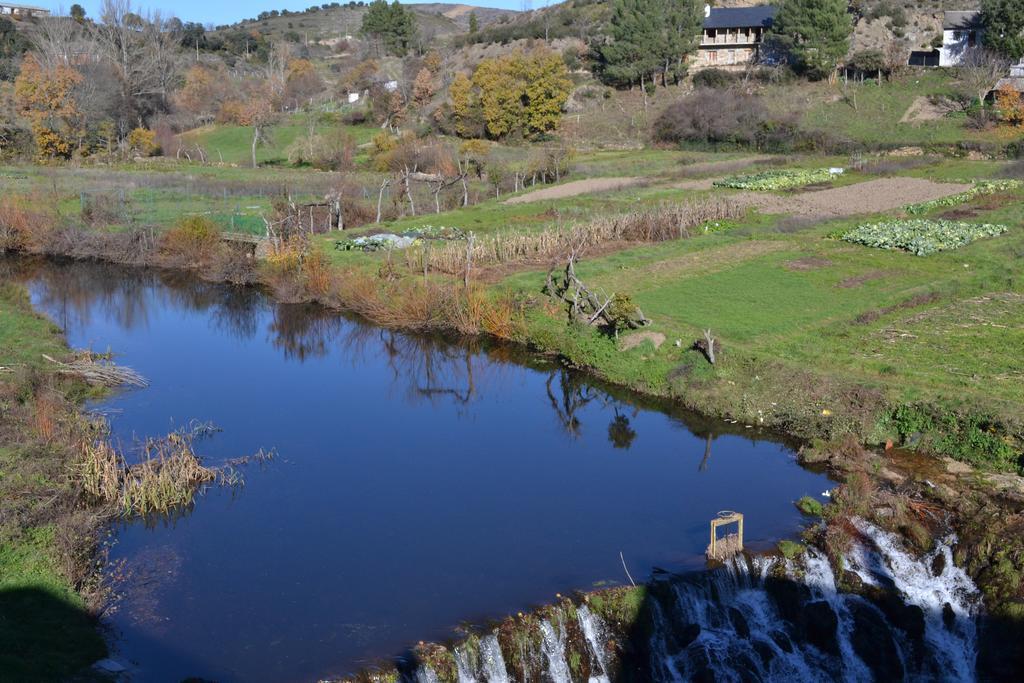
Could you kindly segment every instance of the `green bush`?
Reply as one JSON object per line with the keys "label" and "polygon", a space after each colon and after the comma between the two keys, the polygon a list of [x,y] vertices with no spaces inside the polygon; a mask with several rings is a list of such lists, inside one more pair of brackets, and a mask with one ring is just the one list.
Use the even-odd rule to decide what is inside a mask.
{"label": "green bush", "polygon": [[791,560],[803,554],[806,550],[805,546],[800,543],[789,540],[783,540],[778,542],[778,548],[785,558]]}
{"label": "green bush", "polygon": [[802,497],[795,503],[797,508],[803,513],[810,516],[821,516],[823,512],[823,506],[818,500],[806,495]]}
{"label": "green bush", "polygon": [[962,414],[957,411],[941,410],[931,406],[912,404],[898,406],[890,415],[890,424],[898,434],[902,443],[945,456],[982,468],[995,469],[1001,471],[1022,472],[1022,454],[1018,444],[999,427],[996,420],[982,415]]}
{"label": "green bush", "polygon": [[734,74],[719,68],[709,68],[700,70],[692,78],[694,87],[716,88],[722,88],[727,87],[735,83],[740,79]]}
{"label": "green bush", "polygon": [[904,250],[919,256],[926,256],[939,251],[957,249],[981,238],[1000,235],[1008,230],[1007,226],[998,224],[980,224],[943,220],[911,219],[897,219],[861,225],[841,236],[842,240],[875,248]]}

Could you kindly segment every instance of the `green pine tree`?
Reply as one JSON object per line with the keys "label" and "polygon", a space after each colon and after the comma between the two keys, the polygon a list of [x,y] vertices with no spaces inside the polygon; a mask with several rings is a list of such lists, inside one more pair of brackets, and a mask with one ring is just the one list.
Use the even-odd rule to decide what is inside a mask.
{"label": "green pine tree", "polygon": [[982,24],[984,30],[983,41],[985,45],[1006,57],[1016,60],[1024,58],[1024,0],[983,0],[981,4],[981,12]]}
{"label": "green pine tree", "polygon": [[775,43],[789,54],[793,65],[797,70],[811,78],[823,78],[831,76],[839,62],[844,58],[849,48],[849,37],[852,31],[852,23],[848,10],[847,0],[784,0],[778,10],[773,23],[772,32]]}
{"label": "green pine tree", "polygon": [[370,37],[377,43],[378,51],[382,50],[403,57],[415,43],[416,29],[415,18],[411,9],[407,9],[396,0],[389,5],[386,0],[374,0],[368,6],[368,10],[362,19],[361,32],[364,36]]}
{"label": "green pine tree", "polygon": [[475,12],[470,12],[469,17],[469,34],[476,34],[479,28],[477,16],[476,16]]}

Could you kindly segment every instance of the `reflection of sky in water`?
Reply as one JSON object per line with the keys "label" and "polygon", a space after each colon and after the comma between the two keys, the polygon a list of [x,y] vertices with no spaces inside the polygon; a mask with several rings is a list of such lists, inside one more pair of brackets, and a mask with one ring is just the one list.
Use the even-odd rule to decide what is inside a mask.
{"label": "reflection of sky in water", "polygon": [[304,306],[275,306],[254,292],[86,264],[42,267],[31,273],[33,298],[68,332],[72,345],[114,350],[120,361],[144,373],[152,387],[122,394],[104,403],[120,440],[159,434],[193,420],[211,421],[223,430],[198,447],[212,461],[276,447],[279,457],[267,466],[247,466],[241,491],[211,490],[191,513],[148,529],[138,522],[124,528],[114,552],[139,577],[111,621],[122,634],[122,655],[141,662],[140,680],[174,680],[191,675],[220,680],[299,680],[343,672],[396,653],[415,640],[446,637],[459,622],[499,617],[574,589],[624,581],[619,551],[636,577],[658,566],[669,570],[700,566],[710,517],[723,508],[744,511],[748,544],[763,548],[795,530],[799,519],[791,501],[830,487],[827,478],[798,468],[791,454],[779,444],[722,433],[725,424],[657,412],[627,404],[557,368],[514,364],[502,350],[489,352],[389,333]]}

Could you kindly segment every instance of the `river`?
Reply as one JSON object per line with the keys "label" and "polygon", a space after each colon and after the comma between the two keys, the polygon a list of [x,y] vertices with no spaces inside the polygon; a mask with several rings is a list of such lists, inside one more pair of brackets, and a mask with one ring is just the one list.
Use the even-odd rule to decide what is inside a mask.
{"label": "river", "polygon": [[744,512],[747,547],[764,550],[799,531],[802,521],[792,502],[806,493],[816,497],[834,485],[826,476],[800,467],[791,448],[755,428],[709,420],[600,386],[556,364],[507,347],[393,333],[314,306],[278,304],[252,289],[205,283],[187,276],[91,263],[6,262],[7,274],[28,284],[34,304],[64,329],[72,347],[114,352],[117,361],[145,375],[149,388],[123,391],[88,407],[108,416],[114,437],[130,455],[141,439],[202,422],[219,430],[196,445],[209,465],[272,448],[272,460],[240,466],[244,486],[209,488],[193,507],[172,517],[118,523],[113,531],[109,573],[119,595],[107,617],[116,656],[134,667],[133,680],[299,681],[344,674],[400,654],[417,640],[446,639],[461,625],[483,624],[572,591],[626,583],[624,565],[638,582],[659,568],[674,572],[701,568],[710,519],[723,509]]}

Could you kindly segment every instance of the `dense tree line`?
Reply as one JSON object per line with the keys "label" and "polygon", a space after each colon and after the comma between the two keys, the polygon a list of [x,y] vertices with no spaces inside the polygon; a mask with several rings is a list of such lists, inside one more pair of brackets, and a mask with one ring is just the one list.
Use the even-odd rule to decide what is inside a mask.
{"label": "dense tree line", "polygon": [[670,78],[677,79],[685,74],[685,58],[696,50],[702,30],[704,0],[613,0],[608,40],[595,46],[594,51],[598,58],[597,70],[605,82],[615,85],[639,85],[645,90],[658,76],[665,85]]}
{"label": "dense tree line", "polygon": [[800,73],[816,79],[824,78],[832,75],[849,50],[849,38],[853,29],[852,20],[849,13],[847,0],[782,0],[772,24],[771,38],[777,48],[788,54],[792,65]]}
{"label": "dense tree line", "polygon": [[1024,0],[983,0],[981,7],[982,11],[982,23],[984,30],[984,44],[1007,58],[1018,60],[1024,58]]}
{"label": "dense tree line", "polygon": [[412,10],[405,7],[395,0],[389,5],[386,0],[375,0],[368,5],[368,10],[362,19],[361,30],[362,34],[374,41],[380,55],[385,52],[403,57],[413,46],[416,39],[416,27],[415,16]]}

